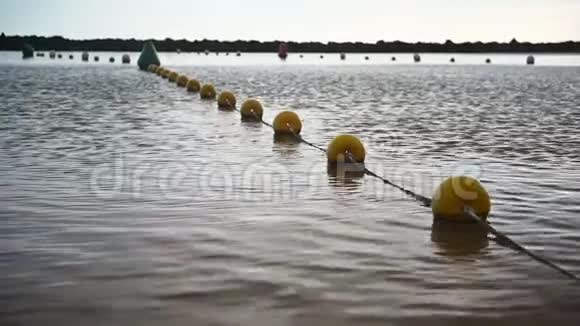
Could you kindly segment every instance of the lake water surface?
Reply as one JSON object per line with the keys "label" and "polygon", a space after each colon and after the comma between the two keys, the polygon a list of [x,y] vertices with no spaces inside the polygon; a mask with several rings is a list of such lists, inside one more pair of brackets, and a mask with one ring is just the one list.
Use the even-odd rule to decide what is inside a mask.
{"label": "lake water surface", "polygon": [[[408,324],[449,325],[464,320],[482,324],[575,324],[580,318],[580,285],[494,241],[469,226],[434,225],[431,210],[374,178],[340,178],[327,173],[325,154],[306,145],[274,141],[272,130],[262,124],[242,123],[237,112],[217,111],[215,102],[205,102],[157,76],[137,70],[135,52],[132,65],[121,65],[119,53],[99,53],[100,62],[82,63],[78,52],[74,60],[41,58],[22,61],[18,52],[0,52],[0,325],[363,325]],[[294,109],[303,121],[302,137],[324,148],[335,135],[352,132],[366,144],[368,169],[429,198],[438,184],[448,175],[467,174],[479,178],[493,197],[492,224],[521,244],[580,276],[580,55],[536,55],[536,66],[525,66],[525,54],[423,54],[423,63],[413,65],[410,54],[375,55],[352,54],[342,63],[336,54],[305,54],[303,60],[293,53],[287,62],[280,62],[275,54],[209,55],[160,53],[164,66],[235,93],[240,103],[248,97],[258,98],[265,107],[264,121],[271,122],[278,112]],[[116,56],[116,63],[108,64],[108,56]],[[493,65],[482,64],[490,56]],[[452,55],[458,63],[447,63]]]}

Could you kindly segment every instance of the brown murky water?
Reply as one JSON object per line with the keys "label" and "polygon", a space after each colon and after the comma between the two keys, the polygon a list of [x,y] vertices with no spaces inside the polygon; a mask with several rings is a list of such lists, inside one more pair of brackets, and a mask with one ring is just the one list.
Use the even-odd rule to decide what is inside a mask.
{"label": "brown murky water", "polygon": [[[548,323],[573,324],[580,318],[580,286],[541,265],[494,242],[470,226],[433,225],[431,210],[373,178],[336,178],[327,174],[324,155],[303,144],[275,143],[269,127],[241,122],[237,113],[218,111],[213,102],[204,102],[156,76],[139,71],[133,66],[39,60],[21,63],[16,53],[0,53],[0,323],[10,325],[245,325],[448,324],[461,318],[483,324],[500,321],[512,324]],[[163,55],[170,68],[235,92],[240,102],[251,95],[264,102],[266,122],[285,109],[295,110],[303,120],[303,138],[324,147],[337,133],[356,133],[366,145],[370,169],[429,198],[440,180],[453,173],[477,176],[491,193],[494,206],[490,222],[525,246],[580,275],[580,155],[580,91],[580,66],[473,65],[397,64],[281,64],[263,55],[244,55],[237,65],[235,56],[221,56],[211,64],[202,64],[195,55]]]}

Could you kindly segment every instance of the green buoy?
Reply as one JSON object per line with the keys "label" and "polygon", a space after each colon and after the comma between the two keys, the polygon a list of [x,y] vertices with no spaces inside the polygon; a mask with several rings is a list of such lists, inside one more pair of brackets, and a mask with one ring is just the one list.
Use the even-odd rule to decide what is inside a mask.
{"label": "green buoy", "polygon": [[153,64],[159,66],[160,66],[160,62],[157,53],[156,49],[152,41],[148,41],[144,43],[143,49],[138,60],[138,65],[141,70],[148,70],[149,65]]}
{"label": "green buoy", "polygon": [[23,58],[24,59],[32,58],[34,55],[34,48],[30,45],[26,43],[24,43],[22,48],[22,52]]}

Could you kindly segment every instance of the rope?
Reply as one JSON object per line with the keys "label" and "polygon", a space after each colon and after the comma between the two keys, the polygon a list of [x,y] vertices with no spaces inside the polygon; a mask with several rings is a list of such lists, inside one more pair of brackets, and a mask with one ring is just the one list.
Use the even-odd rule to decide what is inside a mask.
{"label": "rope", "polygon": [[414,192],[396,184],[387,179],[384,178],[371,171],[366,168],[365,169],[365,174],[376,178],[380,180],[384,183],[393,187],[401,191],[407,195],[422,203],[424,207],[431,207],[432,201],[430,198],[420,195]]}
{"label": "rope", "polygon": [[469,217],[487,229],[491,233],[496,237],[495,241],[499,244],[509,247],[521,253],[525,254],[534,260],[557,271],[571,279],[576,281],[580,280],[576,275],[566,270],[545,258],[542,257],[530,251],[517,243],[506,235],[496,229],[488,223],[482,219],[474,212],[472,208],[465,206],[464,209],[464,213]]}
{"label": "rope", "polygon": [[291,126],[291,125],[287,123],[286,125],[288,129],[294,136],[296,138],[301,142],[306,144],[325,153],[326,153],[326,151],[325,149],[310,142],[301,137]]}

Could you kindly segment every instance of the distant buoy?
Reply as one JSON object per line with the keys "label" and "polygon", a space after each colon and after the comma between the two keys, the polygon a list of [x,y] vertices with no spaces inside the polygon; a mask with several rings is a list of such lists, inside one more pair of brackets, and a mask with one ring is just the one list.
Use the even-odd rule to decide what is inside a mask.
{"label": "distant buoy", "polygon": [[329,163],[345,162],[354,163],[364,163],[366,155],[365,149],[363,145],[357,137],[350,135],[339,135],[332,140],[327,149],[327,159]]}
{"label": "distant buoy", "polygon": [[211,84],[206,84],[202,86],[200,92],[200,98],[203,99],[215,99],[216,95],[216,91],[213,85]]}
{"label": "distant buoy", "polygon": [[278,49],[278,57],[282,60],[286,60],[288,56],[288,44],[286,43],[280,43]]}
{"label": "distant buoy", "polygon": [[109,60],[110,63],[114,63],[115,62],[115,58],[114,57],[110,57]]}
{"label": "distant buoy", "polygon": [[215,54],[217,55],[215,56],[219,56],[219,54],[220,54],[217,50]]}
{"label": "distant buoy", "polygon": [[176,51],[177,54],[180,54],[181,53],[181,49],[179,48],[177,48]]}
{"label": "distant buoy", "polygon": [[188,92],[199,92],[201,87],[200,82],[194,79],[190,79],[187,84],[186,87]]}
{"label": "distant buoy", "polygon": [[185,87],[187,84],[189,80],[189,78],[185,75],[180,75],[177,79],[176,83],[178,87]]}
{"label": "distant buoy", "polygon": [[85,52],[83,52],[81,57],[82,61],[89,61],[89,53]]}
{"label": "distant buoy", "polygon": [[241,52],[238,51],[236,54],[237,57],[240,57],[241,56]]}
{"label": "distant buoy", "polygon": [[485,62],[487,63],[485,64],[491,64],[491,59],[489,58],[487,58]]}
{"label": "distant buoy", "polygon": [[241,115],[242,121],[258,121],[256,122],[262,121],[263,112],[263,108],[260,102],[254,99],[248,99],[243,103],[240,111]]}
{"label": "distant buoy", "polygon": [[69,57],[70,60],[73,60],[74,59],[74,55],[70,54]]}
{"label": "distant buoy", "polygon": [[179,74],[176,72],[170,72],[170,74],[168,76],[168,80],[171,82],[176,82],[178,77],[179,77]]}
{"label": "distant buoy", "polygon": [[320,59],[324,59],[324,55],[320,55]]}
{"label": "distant buoy", "polygon": [[474,220],[465,215],[465,207],[469,207],[478,216],[484,220],[487,218],[491,209],[491,203],[489,194],[479,181],[473,178],[465,176],[456,176],[448,178],[439,185],[433,196],[432,209],[434,217],[438,219],[442,219],[454,221],[467,222]]}
{"label": "distant buoy", "polygon": [[129,55],[128,54],[124,54],[122,57],[122,63],[125,64],[130,64],[131,59]]}
{"label": "distant buoy", "polygon": [[34,56],[34,48],[30,45],[26,43],[25,43],[22,48],[22,58],[25,59],[33,58]]}
{"label": "distant buoy", "polygon": [[346,60],[346,54],[345,53],[341,53],[340,55],[340,59],[342,60]]}
{"label": "distant buoy", "polygon": [[370,59],[369,56],[365,56],[365,60],[368,61]]}
{"label": "distant buoy", "polygon": [[300,58],[304,58],[304,55],[300,54],[299,56]]}
{"label": "distant buoy", "polygon": [[97,62],[100,60],[99,56],[94,56],[94,61]]}
{"label": "distant buoy", "polygon": [[63,57],[63,55],[59,53],[57,56],[58,59],[62,59]]}
{"label": "distant buoy", "polygon": [[226,91],[224,91],[219,94],[217,101],[218,103],[218,108],[228,110],[233,110],[236,106],[236,100],[235,96],[232,92]]}
{"label": "distant buoy", "polygon": [[300,134],[302,128],[302,124],[299,117],[296,113],[289,111],[283,111],[276,116],[273,122],[273,128],[276,135],[291,135],[295,134],[296,135]]}
{"label": "distant buoy", "polygon": [[141,70],[144,70],[152,64],[159,66],[161,64],[157,54],[157,51],[153,42],[152,41],[148,41],[143,44],[143,47],[137,62],[138,65]]}
{"label": "distant buoy", "polygon": [[228,52],[227,51],[225,55],[228,56],[231,54]]}
{"label": "distant buoy", "polygon": [[392,62],[396,61],[396,57],[394,55],[392,58],[391,56],[391,61],[394,61]]}
{"label": "distant buoy", "polygon": [[36,56],[39,57],[43,57],[46,55],[44,53],[40,52],[36,53]]}
{"label": "distant buoy", "polygon": [[206,56],[209,55],[210,51],[206,49],[204,52],[204,53]]}
{"label": "distant buoy", "polygon": [[529,65],[533,65],[535,64],[535,60],[534,56],[530,55],[529,55],[526,60],[526,64]]}
{"label": "distant buoy", "polygon": [[413,57],[413,59],[415,63],[419,63],[421,60],[421,58],[419,54],[415,53]]}
{"label": "distant buoy", "polygon": [[451,59],[450,57],[450,62],[453,63],[455,63],[455,59],[453,56]]}
{"label": "distant buoy", "polygon": [[54,51],[50,51],[49,54],[49,58],[54,59],[56,58],[56,52]]}

